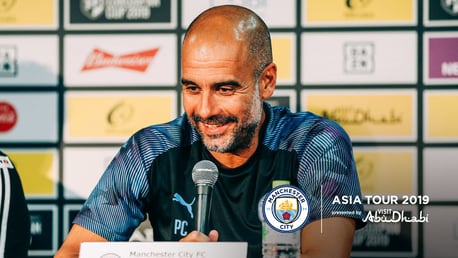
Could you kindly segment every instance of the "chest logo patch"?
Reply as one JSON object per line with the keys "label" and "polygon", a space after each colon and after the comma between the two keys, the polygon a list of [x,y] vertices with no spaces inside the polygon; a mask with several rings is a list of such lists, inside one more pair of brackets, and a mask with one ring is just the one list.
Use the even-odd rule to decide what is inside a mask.
{"label": "chest logo patch", "polygon": [[194,217],[192,209],[192,205],[193,205],[195,201],[195,197],[190,203],[187,203],[181,195],[177,193],[176,192],[173,196],[172,200],[177,202],[186,208],[189,214],[190,214],[191,220]]}

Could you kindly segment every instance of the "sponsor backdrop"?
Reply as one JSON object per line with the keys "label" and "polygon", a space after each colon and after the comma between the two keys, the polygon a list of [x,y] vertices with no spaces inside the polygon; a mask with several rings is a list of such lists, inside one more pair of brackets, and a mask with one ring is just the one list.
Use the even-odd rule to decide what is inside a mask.
{"label": "sponsor backdrop", "polygon": [[[73,218],[112,157],[130,134],[147,125],[167,121],[182,113],[180,90],[180,41],[187,26],[200,11],[212,6],[229,3],[243,5],[257,11],[271,27],[275,62],[279,65],[278,89],[270,103],[288,106],[295,111],[309,110],[339,122],[346,128],[352,139],[367,212],[373,215],[365,228],[355,234],[352,257],[456,257],[458,250],[458,108],[458,2],[453,0],[166,0],[5,0],[0,6],[0,148],[9,153],[20,173],[31,213],[32,233],[30,257],[51,257],[65,238]],[[151,240],[151,229],[143,225],[132,236],[131,241]]]}

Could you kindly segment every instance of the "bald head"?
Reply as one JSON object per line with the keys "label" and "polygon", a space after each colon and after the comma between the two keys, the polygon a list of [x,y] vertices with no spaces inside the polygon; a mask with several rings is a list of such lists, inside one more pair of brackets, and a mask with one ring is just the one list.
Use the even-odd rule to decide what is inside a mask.
{"label": "bald head", "polygon": [[218,6],[208,9],[200,14],[190,25],[185,35],[184,41],[183,45],[198,43],[204,43],[203,40],[207,43],[218,44],[226,46],[237,45],[241,45],[245,48],[247,61],[254,65],[254,74],[257,78],[268,64],[272,63],[272,53],[270,35],[267,27],[263,20],[254,12],[244,7],[232,5]]}

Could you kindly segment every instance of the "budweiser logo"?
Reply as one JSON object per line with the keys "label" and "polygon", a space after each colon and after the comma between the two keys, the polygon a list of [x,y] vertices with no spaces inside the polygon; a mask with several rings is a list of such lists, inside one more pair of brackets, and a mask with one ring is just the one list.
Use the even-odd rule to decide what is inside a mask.
{"label": "budweiser logo", "polygon": [[117,56],[102,50],[98,49],[94,49],[89,55],[86,59],[81,71],[86,71],[110,67],[115,67],[132,70],[140,72],[145,72],[155,56],[159,50],[159,48],[156,48],[148,50],[122,55]]}
{"label": "budweiser logo", "polygon": [[15,109],[10,103],[6,102],[0,102],[0,133],[9,131],[10,130],[16,125],[17,121],[17,113]]}

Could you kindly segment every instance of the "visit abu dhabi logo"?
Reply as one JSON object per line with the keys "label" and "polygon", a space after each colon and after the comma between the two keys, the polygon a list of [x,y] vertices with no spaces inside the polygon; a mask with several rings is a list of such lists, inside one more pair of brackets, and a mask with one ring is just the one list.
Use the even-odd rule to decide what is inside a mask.
{"label": "visit abu dhabi logo", "polygon": [[281,185],[271,190],[265,197],[262,209],[263,215],[268,225],[277,231],[285,233],[294,232],[302,228],[308,220],[309,216],[309,202],[304,192],[297,187],[288,185]]}

